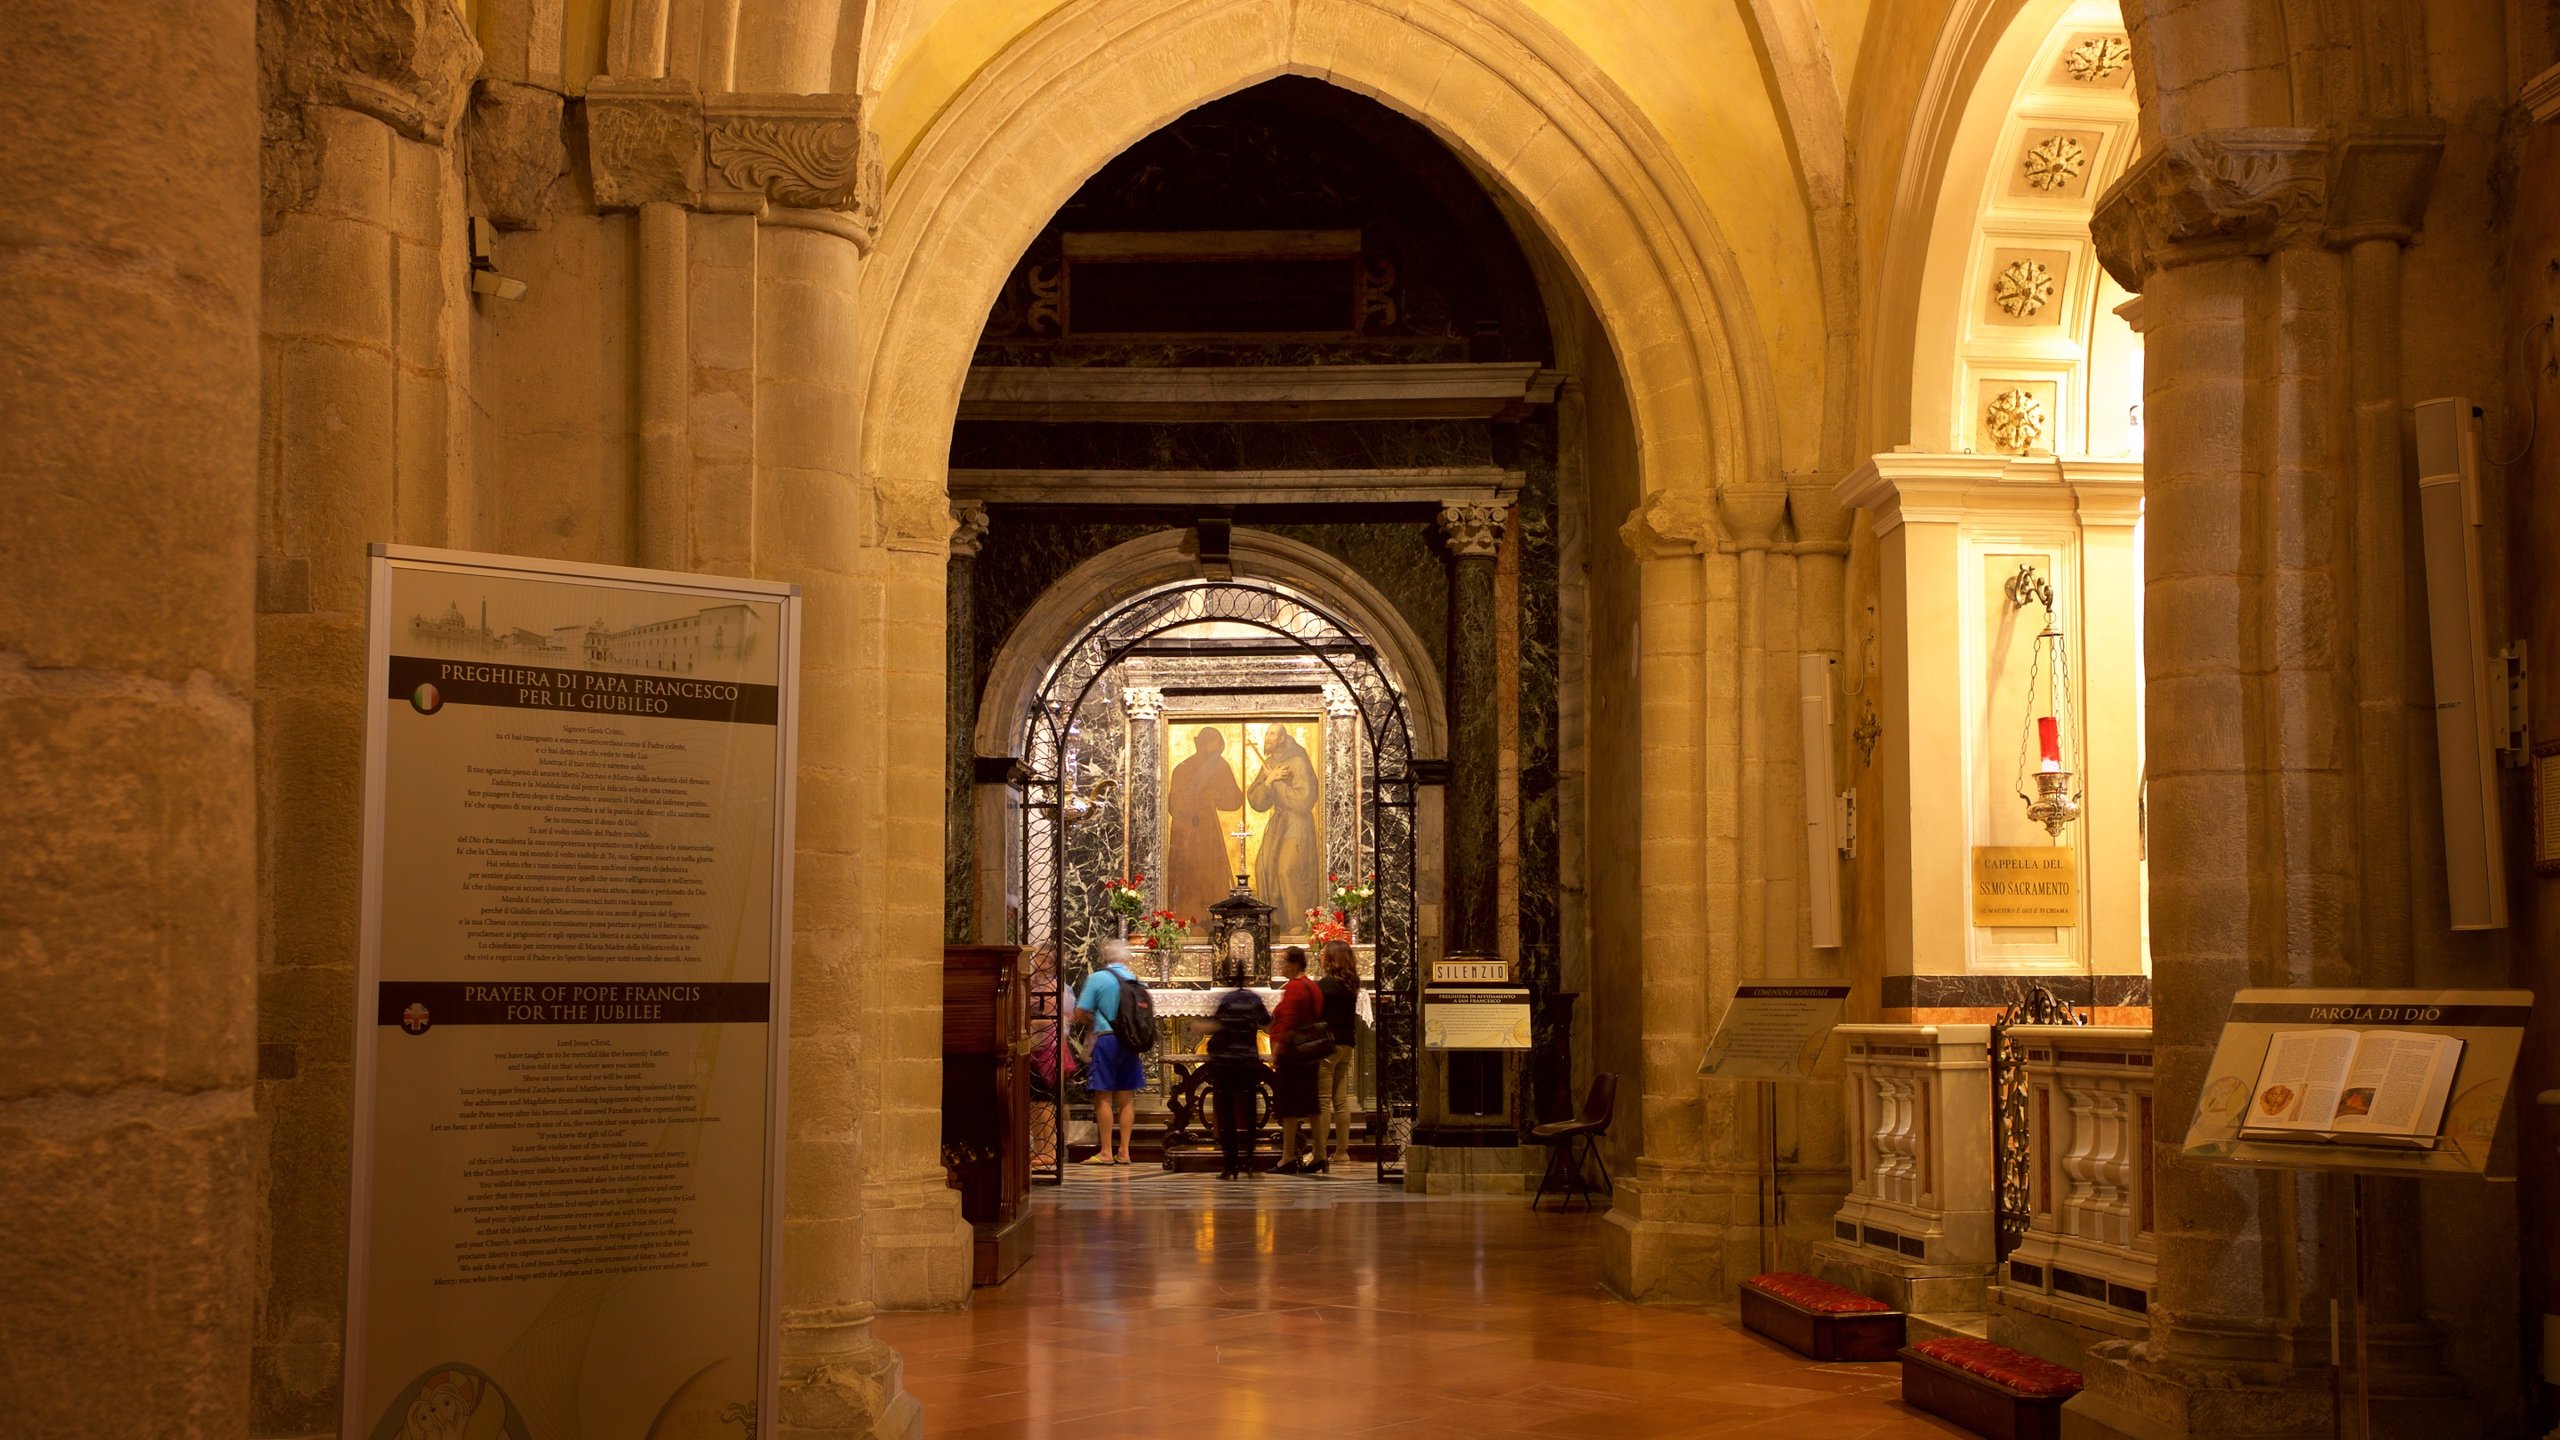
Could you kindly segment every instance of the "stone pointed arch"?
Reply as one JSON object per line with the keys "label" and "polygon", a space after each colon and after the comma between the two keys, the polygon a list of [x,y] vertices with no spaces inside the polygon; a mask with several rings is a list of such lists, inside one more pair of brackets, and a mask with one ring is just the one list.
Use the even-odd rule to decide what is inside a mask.
{"label": "stone pointed arch", "polygon": [[1717,489],[1779,485],[1774,383],[1734,256],[1668,147],[1606,74],[1518,0],[1074,0],[1022,34],[952,101],[897,170],[863,288],[866,311],[864,472],[889,489],[930,494],[944,489],[951,426],[975,341],[1005,276],[1039,228],[1088,176],[1129,145],[1197,105],[1283,74],[1308,75],[1370,96],[1424,123],[1514,198],[1557,248],[1603,318],[1628,381],[1646,488],[1687,513],[1705,514]]}

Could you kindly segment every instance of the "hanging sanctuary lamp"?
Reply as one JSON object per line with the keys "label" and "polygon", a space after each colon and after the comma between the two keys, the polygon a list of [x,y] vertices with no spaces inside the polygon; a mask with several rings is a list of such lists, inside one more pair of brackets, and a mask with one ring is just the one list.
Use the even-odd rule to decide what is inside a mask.
{"label": "hanging sanctuary lamp", "polygon": [[2043,826],[2058,843],[2065,827],[2080,815],[2082,793],[2071,765],[2079,753],[2066,636],[2058,621],[2051,582],[2031,564],[2023,563],[2003,588],[2012,608],[2022,608],[2032,602],[2042,605],[2046,617],[2032,649],[2016,789],[2030,819]]}

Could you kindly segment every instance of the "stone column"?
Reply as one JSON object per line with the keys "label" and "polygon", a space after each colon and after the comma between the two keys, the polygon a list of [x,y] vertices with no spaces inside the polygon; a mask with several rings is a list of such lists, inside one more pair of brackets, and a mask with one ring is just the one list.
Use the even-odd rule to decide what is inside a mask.
{"label": "stone column", "polygon": [[[2354,358],[2368,345],[2397,352],[2395,268],[2367,244],[2414,230],[2433,168],[2425,137],[2359,158],[2362,140],[2311,130],[2237,130],[2173,137],[2156,148],[2106,197],[2093,226],[2102,260],[2121,283],[2142,291],[2147,358],[2146,605],[2150,857],[2158,1113],[2190,1114],[2233,992],[2250,985],[2407,983],[2409,849],[2367,837],[2376,823],[2434,829],[2407,795],[2400,627],[2353,596],[2400,596],[2408,580],[2398,452],[2399,399],[2390,361]],[[2345,1185],[2321,1176],[2230,1172],[2184,1161],[2172,1126],[2157,1137],[2158,1277],[2149,1344],[2133,1357],[2092,1364],[2089,1393],[2073,1404],[2095,1434],[2326,1434],[2326,1308],[2350,1280]],[[2415,1283],[2389,1255],[2428,1227],[2413,1194],[2381,1185],[2376,1198],[2399,1215],[2375,1268],[2377,1434],[2472,1432],[2415,1307]],[[2327,244],[2359,247],[2354,276]],[[2359,747],[2358,718],[2381,731]]]}
{"label": "stone column", "polygon": [[397,25],[314,6],[270,7],[259,40],[275,61],[266,95],[267,173],[257,612],[259,808],[262,838],[259,1100],[268,1153],[252,1385],[251,1434],[304,1434],[336,1426],[344,1313],[354,976],[360,907],[361,785],[369,543],[468,544],[467,360],[474,317],[458,135],[480,53],[453,8],[437,0],[404,0],[382,7]]}
{"label": "stone column", "polygon": [[[953,518],[939,487],[859,473],[859,267],[878,217],[878,155],[857,96],[693,93],[684,85],[644,79],[599,81],[588,93],[590,167],[601,207],[635,209],[665,201],[697,210],[688,246],[695,395],[687,429],[719,431],[718,446],[692,436],[691,540],[698,553],[800,586],[804,600],[793,953],[794,977],[781,1306],[783,1387],[780,1436],[912,1435],[921,1413],[899,1383],[898,1358],[869,1331],[875,1306],[958,1304],[968,1293],[969,1231],[939,1170],[939,973],[946,904],[938,873],[950,796],[946,613]],[[749,303],[753,323],[705,326],[700,305],[724,297]]]}
{"label": "stone column", "polygon": [[1350,688],[1337,681],[1325,681],[1322,688],[1325,713],[1326,860],[1329,873],[1353,880],[1362,870],[1361,822],[1365,784],[1359,773],[1365,742],[1362,719]]}
{"label": "stone column", "polygon": [[0,1263],[10,1353],[1,1362],[12,1433],[239,1436],[246,1429],[252,1312],[256,1301],[258,1120],[253,1114],[257,814],[252,727],[260,153],[254,6],[239,0],[190,8],[179,42],[168,7],[134,0],[24,0],[0,10],[0,85],[11,115],[0,142],[11,194],[0,268],[10,400],[0,412],[0,963],[11,984],[0,1052],[0,1194],[9,1198]]}
{"label": "stone column", "polygon": [[988,528],[988,513],[983,503],[967,502],[953,504],[946,592],[945,915],[945,941],[962,944],[975,940],[974,906],[977,892],[975,734],[979,682],[976,674],[973,595],[974,563]]}
{"label": "stone column", "polygon": [[[1120,689],[1120,702],[1124,711],[1127,761],[1121,789],[1125,869],[1145,876],[1150,905],[1160,907],[1169,903],[1162,858],[1163,815],[1160,791],[1163,735],[1160,721],[1165,700],[1161,687],[1136,683]],[[1188,917],[1205,927],[1208,915]]]}
{"label": "stone column", "polygon": [[1495,653],[1495,567],[1507,511],[1495,505],[1450,505],[1440,510],[1439,525],[1448,550],[1450,571],[1448,665],[1450,775],[1446,815],[1447,918],[1444,923],[1444,953],[1489,956],[1497,952],[1498,787],[1499,735]]}
{"label": "stone column", "polygon": [[1620,1096],[1620,1107],[1641,1106],[1643,1149],[1632,1176],[1623,1177],[1600,1239],[1604,1283],[1628,1298],[1704,1297],[1722,1289],[1724,1232],[1733,1209],[1707,1164],[1708,1106],[1694,1067],[1705,1046],[1708,998],[1731,969],[1729,932],[1720,946],[1711,932],[1710,865],[1733,866],[1732,851],[1716,842],[1731,826],[1711,821],[1712,770],[1729,741],[1711,732],[1710,685],[1732,683],[1710,675],[1708,656],[1721,651],[1714,621],[1717,600],[1730,604],[1730,558],[1718,556],[1715,525],[1701,498],[1672,498],[1657,492],[1628,519],[1619,536],[1639,558],[1639,721],[1643,806],[1639,822],[1639,889],[1643,903],[1640,967],[1644,1065]]}

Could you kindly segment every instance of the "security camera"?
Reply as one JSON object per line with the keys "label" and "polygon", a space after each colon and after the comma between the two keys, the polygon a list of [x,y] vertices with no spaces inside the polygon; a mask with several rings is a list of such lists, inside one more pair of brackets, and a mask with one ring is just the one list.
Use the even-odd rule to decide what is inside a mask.
{"label": "security camera", "polygon": [[470,289],[473,293],[510,301],[519,300],[528,292],[525,282],[498,273],[494,258],[493,228],[484,217],[472,216],[467,223],[470,253]]}

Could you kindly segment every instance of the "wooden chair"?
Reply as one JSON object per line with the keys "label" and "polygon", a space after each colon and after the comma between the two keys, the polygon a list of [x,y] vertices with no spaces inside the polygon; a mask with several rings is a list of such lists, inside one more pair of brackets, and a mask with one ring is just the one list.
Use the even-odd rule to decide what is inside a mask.
{"label": "wooden chair", "polygon": [[1597,1166],[1605,1193],[1613,1195],[1615,1188],[1597,1144],[1608,1133],[1614,1111],[1619,1076],[1601,1072],[1595,1078],[1579,1114],[1571,1120],[1546,1123],[1529,1131],[1530,1142],[1550,1148],[1550,1158],[1531,1206],[1535,1211],[1563,1171],[1564,1194],[1560,1210],[1569,1211],[1576,1195],[1582,1197],[1586,1211],[1592,1209],[1593,1190],[1584,1182],[1584,1160]]}

